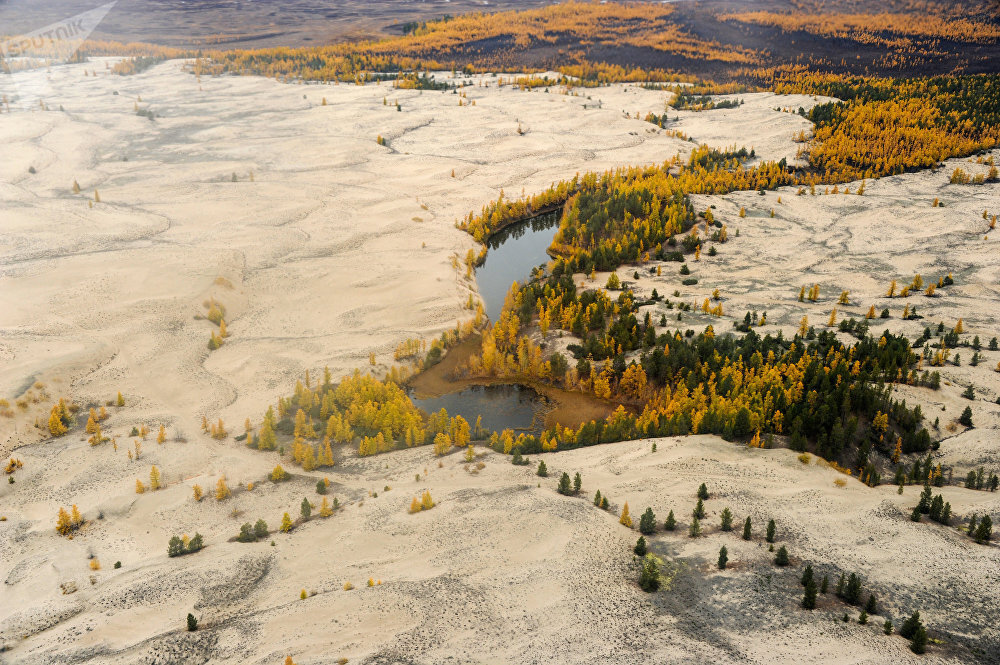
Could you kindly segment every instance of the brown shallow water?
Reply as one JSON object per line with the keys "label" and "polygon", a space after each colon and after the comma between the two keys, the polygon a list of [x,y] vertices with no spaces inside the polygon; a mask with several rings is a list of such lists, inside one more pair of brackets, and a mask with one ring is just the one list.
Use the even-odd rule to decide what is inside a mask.
{"label": "brown shallow water", "polygon": [[527,387],[545,398],[538,405],[546,428],[556,425],[576,428],[582,423],[607,417],[618,405],[614,402],[600,399],[595,396],[573,391],[568,391],[533,381],[516,381],[484,377],[466,378],[456,378],[458,371],[479,348],[481,339],[478,335],[465,340],[451,349],[438,364],[416,375],[406,383],[417,399],[433,398],[460,392],[474,386],[507,386],[515,384]]}

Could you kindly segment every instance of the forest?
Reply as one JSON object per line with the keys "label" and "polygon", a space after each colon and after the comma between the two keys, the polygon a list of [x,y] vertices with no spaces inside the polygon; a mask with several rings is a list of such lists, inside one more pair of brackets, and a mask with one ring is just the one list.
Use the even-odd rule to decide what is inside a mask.
{"label": "forest", "polygon": [[[854,327],[858,341],[850,346],[805,324],[792,339],[755,334],[756,314],[738,328],[743,336],[667,329],[665,319],[654,323],[627,286],[609,283],[608,289],[577,290],[571,277],[654,260],[696,261],[729,240],[727,226],[692,205],[691,195],[837,184],[936,167],[946,158],[980,154],[1000,141],[1000,81],[995,74],[900,78],[840,71],[826,62],[786,63],[758,49],[738,48],[684,30],[681,8],[669,5],[632,5],[569,2],[540,9],[462,16],[410,25],[401,37],[321,47],[199,53],[191,66],[196,75],[261,74],[286,80],[362,82],[387,79],[402,87],[437,88],[440,84],[416,71],[449,68],[466,73],[524,71],[524,54],[570,41],[617,47],[619,52],[659,52],[667,64],[672,56],[727,64],[719,80],[693,80],[670,66],[649,67],[646,55],[623,63],[598,60],[586,49],[563,51],[556,67],[560,77],[495,78],[496,85],[573,87],[632,81],[671,92],[674,107],[706,110],[740,105],[740,100],[719,104],[711,96],[765,90],[836,98],[799,112],[816,128],[803,151],[809,165],[792,169],[786,162],[758,162],[744,147],[720,151],[697,146],[685,161],[675,156],[658,165],[579,175],[535,194],[513,199],[503,194],[458,223],[482,245],[500,229],[546,212],[559,211],[560,225],[549,250],[552,270],[512,289],[502,315],[483,331],[481,350],[467,365],[468,375],[541,381],[623,404],[607,421],[584,423],[576,430],[554,429],[537,438],[493,432],[493,443],[502,452],[548,450],[641,436],[710,432],[764,446],[776,435],[787,435],[795,449],[814,451],[879,481],[870,453],[924,452],[933,445],[920,412],[890,398],[893,382],[935,387],[939,382],[915,369],[922,360],[902,336],[869,336],[867,321]],[[441,413],[425,417],[412,406],[395,377],[382,381],[356,374],[333,386],[328,377],[316,386],[302,384],[263,418],[256,435],[248,422],[247,445],[274,450],[277,432],[290,437],[294,460],[307,468],[333,463],[330,444],[359,442],[361,455],[430,442],[443,449],[488,434]],[[914,19],[917,6],[906,6],[894,14],[825,14],[816,6],[810,15],[720,14],[717,20],[875,43],[894,58],[925,57],[922,40],[946,39],[988,44],[997,40],[996,27],[980,19],[937,10],[927,22]],[[529,333],[536,329],[573,334],[569,354],[545,354]],[[448,343],[435,341],[423,364],[439,360]],[[149,64],[137,53],[134,61],[119,68],[124,75]],[[722,303],[706,300],[703,311],[720,316]],[[669,123],[666,113],[646,117],[661,127]]]}

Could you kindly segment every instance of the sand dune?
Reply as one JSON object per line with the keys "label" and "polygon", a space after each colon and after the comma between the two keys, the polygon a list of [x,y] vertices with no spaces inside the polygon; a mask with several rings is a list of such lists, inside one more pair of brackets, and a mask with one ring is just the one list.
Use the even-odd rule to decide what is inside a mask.
{"label": "sand dune", "polygon": [[[549,479],[483,450],[478,471],[455,454],[438,461],[427,448],[363,459],[339,449],[329,491],[344,508],[256,544],[229,542],[243,523],[265,518],[272,530],[307,497],[318,506],[317,473],[296,472],[286,484],[264,481],[279,458],[199,433],[202,415],[234,425],[259,414],[306,371],[329,365],[335,375],[366,364],[372,350],[382,371],[402,339],[432,337],[470,315],[462,306],[476,285],[450,264],[475,244],[453,221],[498,196],[533,192],[578,172],[661,161],[694,147],[634,117],[662,110],[667,94],[620,85],[568,95],[478,85],[465,89],[470,107],[450,93],[393,90],[388,86],[300,86],[251,77],[197,80],[172,61],[130,78],[111,77],[100,62],[53,69],[41,89],[48,109],[0,113],[0,136],[9,156],[0,163],[0,395],[49,394],[0,422],[0,450],[25,462],[15,485],[0,484],[1,663],[219,662],[224,663],[332,662],[409,663],[969,662],[1000,650],[996,547],[979,547],[954,528],[908,521],[919,489],[868,488],[823,465],[804,465],[786,450],[751,450],[705,436],[617,444],[546,455]],[[983,168],[954,159],[942,170],[867,182],[865,195],[796,195],[796,189],[694,199],[729,224],[731,242],[690,268],[700,283],[685,288],[672,262],[656,277],[618,270],[641,294],[652,290],[698,304],[719,287],[727,316],[688,315],[667,327],[727,329],[748,310],[768,311],[767,332],[793,332],[803,315],[821,328],[842,289],[852,293],[841,317],[889,307],[893,318],[871,323],[916,337],[925,325],[958,321],[986,344],[996,330],[998,253],[980,215],[1000,208],[998,188],[948,185],[951,168]],[[902,387],[898,392],[940,420],[938,460],[960,469],[998,464],[998,351],[972,367],[944,367],[942,391]],[[738,110],[670,113],[693,140],[720,147],[748,144],[763,159],[794,159],[804,118],[773,109],[810,105],[813,98],[752,94]],[[813,614],[800,610],[798,577],[808,561],[822,574],[858,571],[885,608],[866,626],[838,621],[846,608],[830,595]],[[638,534],[619,525],[616,514],[627,500],[635,519],[650,505],[661,523],[672,508],[682,527],[649,539],[673,576],[669,589],[652,597],[639,590],[631,548]],[[121,390],[128,404],[112,409],[104,430],[119,442],[91,448],[78,431],[51,442],[33,424],[61,394],[83,405],[103,403]],[[901,322],[902,301],[882,298],[890,278],[906,283],[917,271],[927,280],[952,272],[956,283],[937,298],[911,297],[925,320]],[[917,608],[942,643],[920,658],[879,630],[885,617],[896,623]],[[998,494],[944,487],[956,515],[1000,511]],[[705,538],[688,539],[685,531],[699,482],[711,488]],[[210,354],[205,300],[223,302],[231,338]],[[774,569],[761,532],[772,517],[794,560],[791,569]],[[125,457],[133,424],[167,425],[167,443],[147,439],[138,462]],[[72,541],[53,532],[57,509],[77,503],[89,522]],[[174,560],[165,554],[171,535],[203,534],[208,548]],[[756,525],[753,542],[716,528],[725,506]],[[194,483],[209,492],[223,473],[236,492],[227,502],[191,499]],[[585,498],[562,497],[554,489],[560,472],[582,473]],[[136,495],[154,463],[163,472],[164,490]],[[427,488],[439,505],[412,516],[405,507]],[[977,429],[950,428],[962,409],[971,404]],[[798,288],[820,283],[819,303],[797,303]],[[595,509],[589,500],[598,488],[611,498],[614,515]],[[728,546],[732,568],[720,573],[713,567],[721,544]],[[196,634],[183,630],[188,611],[203,622]],[[980,391],[973,403],[959,396],[970,382]],[[156,113],[155,122],[135,114],[134,106]]]}

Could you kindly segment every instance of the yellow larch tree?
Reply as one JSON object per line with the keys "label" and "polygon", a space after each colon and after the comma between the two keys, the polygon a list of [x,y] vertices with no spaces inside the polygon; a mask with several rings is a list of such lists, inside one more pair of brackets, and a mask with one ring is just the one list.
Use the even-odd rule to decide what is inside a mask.
{"label": "yellow larch tree", "polygon": [[632,528],[633,524],[632,520],[630,516],[628,502],[626,501],[623,507],[619,522],[623,525],[629,528]]}
{"label": "yellow larch tree", "polygon": [[54,406],[50,415],[48,422],[48,428],[51,435],[57,437],[65,434],[68,430],[66,426],[64,425],[59,412],[58,406]]}
{"label": "yellow larch tree", "polygon": [[61,535],[68,535],[72,532],[73,528],[69,513],[62,507],[60,507],[58,512],[56,530]]}
{"label": "yellow larch tree", "polygon": [[225,477],[223,476],[218,479],[215,494],[215,498],[219,501],[225,500],[230,496],[231,492],[226,483]]}

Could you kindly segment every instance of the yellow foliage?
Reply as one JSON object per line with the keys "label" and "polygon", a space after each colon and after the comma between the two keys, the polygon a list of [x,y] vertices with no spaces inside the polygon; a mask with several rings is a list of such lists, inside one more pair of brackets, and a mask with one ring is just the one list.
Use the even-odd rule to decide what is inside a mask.
{"label": "yellow foliage", "polygon": [[629,513],[629,507],[627,502],[625,502],[620,518],[619,523],[629,528],[632,528],[633,524],[632,520]]}

